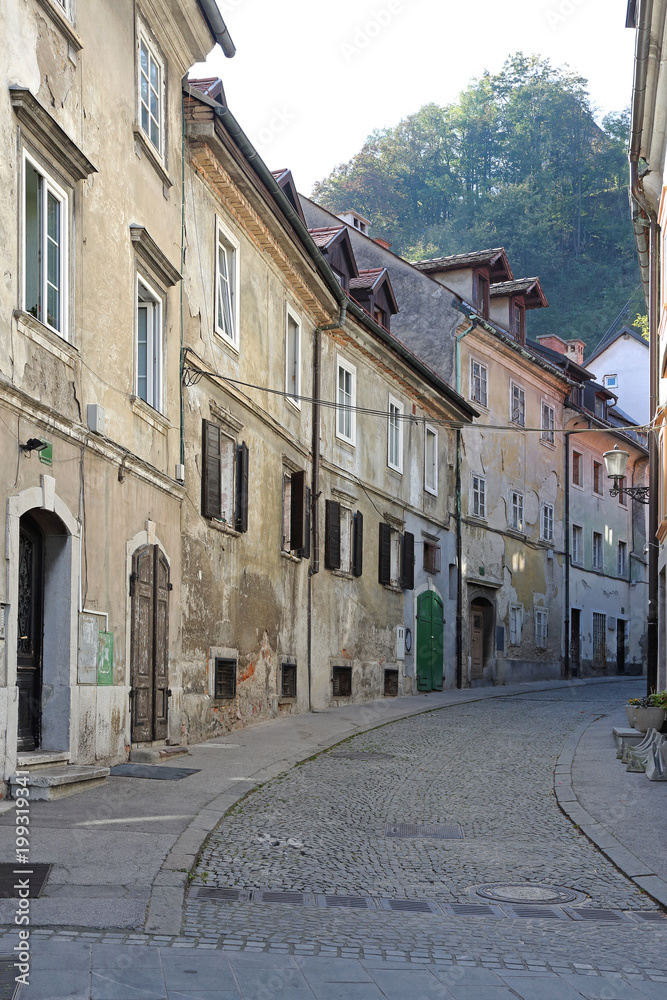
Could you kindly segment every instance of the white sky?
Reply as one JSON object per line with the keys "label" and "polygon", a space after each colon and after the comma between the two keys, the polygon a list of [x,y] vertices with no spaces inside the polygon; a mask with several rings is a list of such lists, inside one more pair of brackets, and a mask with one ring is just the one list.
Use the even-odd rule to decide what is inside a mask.
{"label": "white sky", "polygon": [[548,57],[554,65],[568,64],[572,70],[588,79],[591,96],[598,112],[619,111],[630,103],[635,32],[624,27],[627,0],[335,0],[217,0],[237,49],[234,59],[226,59],[218,48],[191,75],[216,75],[223,79],[228,105],[271,169],[291,167],[298,188],[305,193],[337,165],[352,158],[372,130],[393,125],[428,102],[450,103],[474,76],[499,70],[507,56],[518,51]]}

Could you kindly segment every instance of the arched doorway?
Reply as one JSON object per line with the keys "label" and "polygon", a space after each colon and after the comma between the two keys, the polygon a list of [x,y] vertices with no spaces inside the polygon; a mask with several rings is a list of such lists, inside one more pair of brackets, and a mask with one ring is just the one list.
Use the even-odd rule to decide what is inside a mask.
{"label": "arched doorway", "polygon": [[483,679],[485,665],[492,655],[493,621],[493,606],[489,600],[478,596],[470,604],[470,645],[471,681]]}
{"label": "arched doorway", "polygon": [[417,600],[417,654],[416,658],[417,688],[420,691],[443,690],[443,654],[444,636],[443,603],[439,595],[433,590],[427,590],[420,594]]}
{"label": "arched doorway", "polygon": [[25,514],[20,518],[19,533],[17,624],[17,681],[18,697],[17,750],[30,751],[40,746],[41,716],[44,593],[44,533],[31,514]]}

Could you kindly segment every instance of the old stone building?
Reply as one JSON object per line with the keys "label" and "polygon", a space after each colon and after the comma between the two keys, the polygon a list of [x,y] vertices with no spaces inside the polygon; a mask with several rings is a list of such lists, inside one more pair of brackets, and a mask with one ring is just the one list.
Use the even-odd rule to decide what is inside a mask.
{"label": "old stone building", "polygon": [[[162,0],[77,3],[73,0],[31,0],[14,6],[5,28],[0,124],[2,135],[0,181],[5,194],[0,225],[5,254],[0,355],[0,471],[5,527],[0,536],[6,571],[1,578],[0,724],[3,779],[13,775],[18,761],[89,765],[124,758],[131,744],[180,739],[180,525],[183,500],[179,390],[182,153],[181,78],[218,41],[233,53],[224,25],[212,0]],[[74,772],[52,772],[53,783],[70,783]],[[78,776],[96,780],[106,773],[94,769]]]}
{"label": "old stone building", "polygon": [[271,715],[435,687],[454,683],[456,591],[450,589],[450,566],[456,563],[456,542],[451,512],[454,478],[452,423],[469,422],[476,411],[393,337],[389,327],[398,305],[387,271],[365,272],[358,269],[345,226],[308,232],[289,170],[268,171],[226,107],[211,95],[211,81],[192,81],[185,98],[187,150],[184,297],[185,390],[184,425],[187,502],[183,508],[183,724],[188,740]]}

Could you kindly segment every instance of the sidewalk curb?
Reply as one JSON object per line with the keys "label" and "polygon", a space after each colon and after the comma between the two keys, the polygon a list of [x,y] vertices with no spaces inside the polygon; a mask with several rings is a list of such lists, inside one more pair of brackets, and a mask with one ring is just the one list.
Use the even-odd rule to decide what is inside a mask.
{"label": "sidewalk curb", "polygon": [[560,809],[609,860],[628,878],[660,905],[667,908],[667,882],[650,870],[649,866],[612,835],[604,825],[595,820],[581,804],[577,797],[572,784],[572,767],[578,746],[585,732],[598,720],[582,724],[565,743],[554,772],[554,792]]}
{"label": "sidewalk curb", "polygon": [[[234,805],[260,784],[286,773],[313,754],[326,751],[348,738],[412,717],[493,698],[508,698],[527,693],[616,682],[619,677],[604,677],[540,682],[528,682],[518,685],[463,689],[466,693],[453,689],[459,695],[456,701],[446,704],[424,706],[420,703],[401,714],[379,723],[375,720],[355,725],[351,732],[348,721],[346,730],[321,743],[314,739],[310,750],[297,758],[287,758],[278,753],[250,778],[237,784],[234,788],[217,795],[201,809],[174,843],[152,883],[150,898],[147,906],[144,932],[174,935],[180,934],[185,896],[189,883],[189,875],[209,835]],[[376,704],[388,705],[385,699],[361,703],[369,710]],[[290,718],[308,719],[308,713],[304,713]],[[667,884],[665,884],[665,901],[667,906]]]}

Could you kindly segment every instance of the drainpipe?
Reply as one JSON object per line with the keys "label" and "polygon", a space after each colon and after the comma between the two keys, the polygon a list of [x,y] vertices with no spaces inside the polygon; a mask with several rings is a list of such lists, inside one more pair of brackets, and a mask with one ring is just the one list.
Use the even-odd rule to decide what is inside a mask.
{"label": "drainpipe", "polygon": [[[659,347],[658,342],[659,248],[659,231],[656,212],[645,196],[639,175],[639,166],[649,58],[652,0],[642,0],[637,25],[630,144],[629,150],[630,188],[633,201],[649,220],[648,257],[649,284],[648,295],[649,342],[649,420],[652,427],[658,406],[659,375],[658,366]],[[647,693],[657,690],[658,678],[658,562],[659,548],[657,543],[659,463],[658,444],[655,431],[651,429],[648,435],[649,475],[648,548],[649,552],[647,638]],[[635,221],[635,234],[639,228],[640,219]]]}
{"label": "drainpipe", "polygon": [[564,516],[564,526],[565,594],[565,620],[564,643],[564,679],[571,679],[571,665],[570,658],[571,654],[570,643],[571,614],[570,609],[570,481],[570,431],[566,431],[564,436],[565,440],[564,473],[565,477]]}
{"label": "drainpipe", "polygon": [[461,454],[462,436],[461,429],[457,427],[456,432],[456,549],[457,571],[457,596],[456,619],[456,685],[460,690],[463,686],[463,650],[462,617],[463,600],[462,589],[463,582],[462,567],[462,523],[461,500]]}
{"label": "drainpipe", "polygon": [[348,304],[344,300],[340,305],[339,319],[333,323],[316,327],[314,331],[313,354],[312,455],[311,510],[311,562],[308,573],[307,614],[307,658],[308,680],[308,707],[311,712],[312,662],[312,577],[318,573],[320,568],[320,539],[319,516],[320,477],[321,397],[321,361],[322,345],[321,338],[322,332],[344,328]]}

